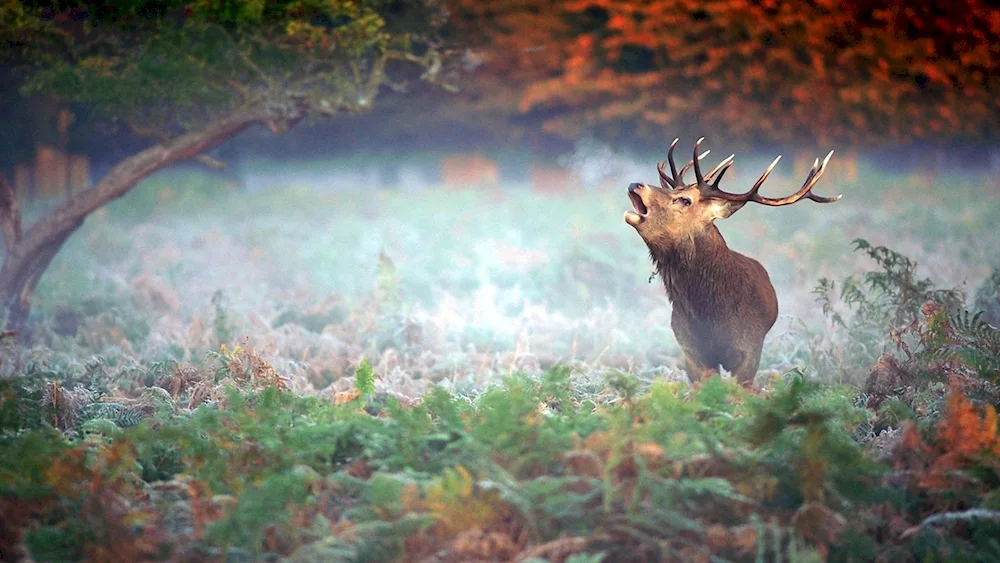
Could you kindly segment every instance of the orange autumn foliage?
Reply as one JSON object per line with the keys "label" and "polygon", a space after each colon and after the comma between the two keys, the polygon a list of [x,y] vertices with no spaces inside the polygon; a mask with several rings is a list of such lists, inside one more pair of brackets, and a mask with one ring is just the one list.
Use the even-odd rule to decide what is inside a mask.
{"label": "orange autumn foliage", "polygon": [[158,530],[158,516],[145,507],[137,507],[135,501],[148,494],[139,487],[133,473],[137,458],[134,446],[126,440],[120,440],[95,451],[85,444],[66,449],[54,458],[44,475],[43,482],[48,486],[52,497],[36,499],[35,510],[55,499],[72,510],[74,516],[94,534],[83,547],[85,561],[146,561],[156,557],[166,543],[166,537]]}
{"label": "orange autumn foliage", "polygon": [[960,392],[951,393],[948,402],[948,416],[938,424],[938,437],[945,446],[945,456],[966,457],[984,453],[1000,456],[1000,438],[997,434],[997,413],[993,406],[987,404],[984,415],[980,416],[973,404]]}
{"label": "orange autumn foliage", "polygon": [[954,473],[991,458],[995,460],[1000,459],[1000,440],[997,413],[994,407],[987,405],[984,413],[980,414],[976,408],[961,391],[953,390],[948,399],[946,416],[937,424],[937,439],[933,446],[925,443],[915,425],[909,425],[905,430],[901,446],[902,451],[912,454],[909,465],[911,469],[919,469],[918,486],[929,489],[941,489],[949,487]]}
{"label": "orange autumn foliage", "polygon": [[1000,11],[983,0],[960,0],[954,3],[877,3],[870,0],[783,2],[767,0],[522,0],[505,4],[451,0],[459,34],[472,39],[481,55],[482,67],[466,86],[476,109],[522,114],[545,131],[572,138],[589,131],[611,138],[659,139],[667,129],[681,134],[708,131],[745,140],[876,141],[950,137],[983,138],[1000,129],[1000,99],[993,93],[1000,89]]}

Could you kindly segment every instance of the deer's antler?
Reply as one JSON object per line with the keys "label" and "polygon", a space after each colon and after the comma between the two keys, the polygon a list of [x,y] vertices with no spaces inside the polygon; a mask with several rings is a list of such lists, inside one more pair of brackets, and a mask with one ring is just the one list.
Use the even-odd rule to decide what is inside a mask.
{"label": "deer's antler", "polygon": [[[702,175],[699,162],[709,154],[711,150],[707,150],[699,155],[698,150],[705,137],[701,137],[695,144],[693,155],[693,159],[686,164],[678,172],[673,156],[674,150],[679,141],[676,137],[668,150],[667,160],[659,163],[657,167],[663,189],[675,189],[686,185],[683,178],[688,169],[694,167],[697,184],[701,185],[707,180],[712,179],[715,174],[726,169],[731,166],[735,155],[732,155],[723,161],[706,175]],[[669,164],[670,176],[666,174],[666,168]]]}
{"label": "deer's antler", "polygon": [[[753,202],[769,206],[780,206],[792,204],[804,198],[821,203],[828,203],[838,201],[843,196],[825,197],[813,194],[811,190],[823,174],[828,163],[834,151],[831,150],[822,162],[817,158],[801,188],[793,194],[782,198],[771,198],[758,195],[759,189],[769,176],[782,156],[775,158],[749,191],[742,194],[735,194],[723,191],[717,187],[725,172],[732,165],[733,157],[726,159],[717,167],[719,175],[714,178],[714,182],[710,186],[704,181],[699,182],[699,189],[705,195],[713,198],[736,202]],[[708,177],[709,180],[717,170],[713,170]]]}

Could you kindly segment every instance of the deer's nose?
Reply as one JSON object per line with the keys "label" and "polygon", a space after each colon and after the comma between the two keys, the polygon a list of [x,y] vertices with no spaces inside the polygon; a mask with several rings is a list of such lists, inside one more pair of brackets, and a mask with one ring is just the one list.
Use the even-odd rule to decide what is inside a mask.
{"label": "deer's nose", "polygon": [[645,187],[645,184],[636,182],[632,182],[628,187],[628,191],[631,192],[635,192],[639,190],[644,187]]}

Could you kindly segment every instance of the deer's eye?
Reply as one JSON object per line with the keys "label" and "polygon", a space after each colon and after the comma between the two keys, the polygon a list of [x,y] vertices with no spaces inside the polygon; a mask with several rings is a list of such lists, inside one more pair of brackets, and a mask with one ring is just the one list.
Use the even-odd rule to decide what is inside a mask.
{"label": "deer's eye", "polygon": [[688,207],[692,205],[692,201],[689,198],[685,197],[679,197],[674,201],[685,207]]}

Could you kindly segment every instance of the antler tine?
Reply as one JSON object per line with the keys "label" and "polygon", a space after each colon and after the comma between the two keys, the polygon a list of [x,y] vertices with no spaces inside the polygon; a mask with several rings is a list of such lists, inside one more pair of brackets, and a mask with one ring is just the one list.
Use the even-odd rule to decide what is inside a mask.
{"label": "antler tine", "polygon": [[828,197],[818,196],[812,193],[811,189],[815,184],[824,171],[827,164],[832,156],[834,151],[832,149],[825,158],[819,168],[818,172],[814,175],[807,191],[804,197],[819,203],[828,203],[840,200],[843,194],[839,194],[836,196]]}
{"label": "antler tine", "polygon": [[694,146],[693,153],[693,165],[696,178],[696,183],[700,186],[704,184],[704,177],[700,168],[699,161],[698,153],[700,145],[704,140],[704,137],[700,137],[696,142]]}
{"label": "antler tine", "polygon": [[705,152],[698,156],[696,159],[689,162],[682,167],[679,173],[678,181],[680,185],[684,185],[683,177],[687,170],[698,160],[702,159],[707,156],[710,152],[710,150],[706,150]]}
{"label": "antler tine", "polygon": [[[769,198],[760,196],[755,191],[751,200],[764,205],[777,206],[792,204],[811,194],[811,190],[821,177],[833,153],[831,150],[822,162],[817,158],[801,188],[795,193],[789,196],[782,198]],[[821,203],[827,203],[839,200],[841,195],[830,198],[818,196],[808,198]]]}
{"label": "antler tine", "polygon": [[733,160],[731,160],[723,166],[720,170],[717,177],[716,175],[711,187],[713,191],[718,191],[719,184],[725,173],[733,164]]}
{"label": "antler tine", "polygon": [[770,175],[780,160],[783,155],[778,155],[759,178],[751,189],[747,194],[752,196],[756,196],[760,188]]}
{"label": "antler tine", "polygon": [[666,161],[664,161],[657,164],[657,170],[659,174],[661,185],[663,189],[673,189],[677,186],[673,183],[672,179],[667,176],[665,171]]}
{"label": "antler tine", "polygon": [[679,141],[679,138],[675,138],[671,144],[668,151],[668,160],[671,172],[673,179],[673,183],[675,186],[679,186],[683,184],[683,183],[678,173],[673,157],[673,153],[675,148]]}
{"label": "antler tine", "polygon": [[724,169],[732,165],[735,158],[735,154],[732,154],[721,162],[706,175],[705,176],[706,181],[712,179],[714,175]]}
{"label": "antler tine", "polygon": [[833,153],[831,150],[822,162],[816,159],[803,185],[795,194],[782,198],[771,198],[760,196],[758,192],[760,188],[772,172],[782,156],[776,157],[756,182],[750,190],[742,194],[733,194],[717,189],[718,182],[725,170],[724,168],[713,184],[710,196],[736,202],[746,202],[750,201],[769,206],[781,206],[791,204],[805,198],[821,203],[829,203],[841,199],[842,195],[838,195],[834,197],[825,197],[812,194],[811,190],[822,175]]}
{"label": "antler tine", "polygon": [[709,189],[708,195],[720,199],[737,202],[757,201],[760,197],[757,192],[766,179],[768,178],[781,158],[780,154],[771,163],[749,191],[741,194],[736,194],[723,191],[717,187],[724,173],[732,163],[731,160],[722,170]]}

